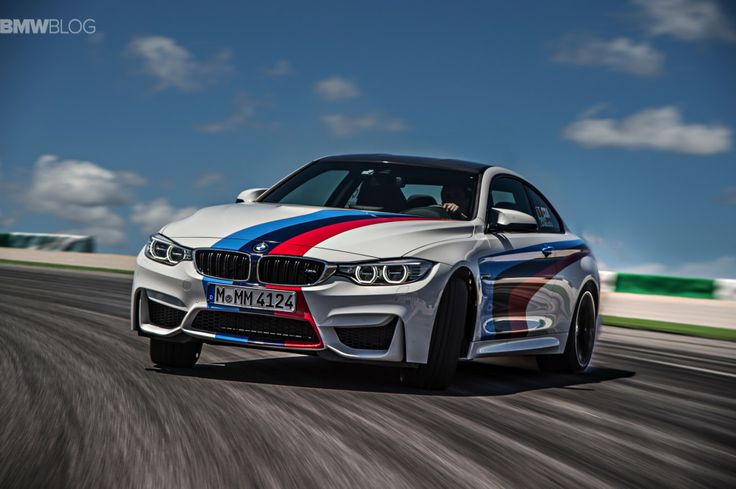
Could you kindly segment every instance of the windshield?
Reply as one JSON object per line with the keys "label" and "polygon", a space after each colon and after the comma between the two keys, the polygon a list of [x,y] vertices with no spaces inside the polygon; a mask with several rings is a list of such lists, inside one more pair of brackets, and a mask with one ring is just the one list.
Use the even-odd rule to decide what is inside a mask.
{"label": "windshield", "polygon": [[369,211],[398,213],[425,217],[446,218],[465,220],[471,219],[475,213],[478,174],[464,171],[380,162],[330,162],[314,162],[266,193],[259,201],[264,202],[365,210]]}

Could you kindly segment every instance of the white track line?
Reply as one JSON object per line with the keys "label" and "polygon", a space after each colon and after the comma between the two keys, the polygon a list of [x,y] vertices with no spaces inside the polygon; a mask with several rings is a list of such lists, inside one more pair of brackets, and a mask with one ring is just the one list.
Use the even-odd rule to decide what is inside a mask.
{"label": "white track line", "polygon": [[624,359],[632,359],[640,361],[678,368],[700,372],[732,378],[736,378],[736,374],[732,373],[697,367],[656,360],[642,358],[640,357],[620,355],[609,353],[605,353],[606,355]]}

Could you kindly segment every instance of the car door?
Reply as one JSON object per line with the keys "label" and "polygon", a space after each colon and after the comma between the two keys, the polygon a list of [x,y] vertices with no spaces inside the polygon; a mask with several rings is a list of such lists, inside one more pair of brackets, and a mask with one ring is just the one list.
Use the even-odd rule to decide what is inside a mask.
{"label": "car door", "polygon": [[[479,264],[483,291],[483,305],[481,331],[481,340],[520,337],[555,332],[553,327],[557,320],[558,313],[564,305],[567,294],[563,294],[557,279],[559,258],[554,245],[564,237],[562,225],[556,213],[543,198],[524,182],[516,177],[500,175],[493,178],[489,194],[487,222],[491,224],[486,236],[489,241],[490,255],[481,259]],[[493,230],[494,216],[493,208],[511,209],[533,216],[537,222],[537,230],[512,232]]]}

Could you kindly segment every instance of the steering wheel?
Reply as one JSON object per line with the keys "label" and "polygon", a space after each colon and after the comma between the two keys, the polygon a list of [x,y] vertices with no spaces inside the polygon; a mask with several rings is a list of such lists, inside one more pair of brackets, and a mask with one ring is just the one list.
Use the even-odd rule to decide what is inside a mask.
{"label": "steering wheel", "polygon": [[445,208],[441,205],[434,204],[436,205],[427,206],[429,207],[427,208],[431,209],[437,213],[439,218],[446,218],[450,219],[454,218],[452,213],[450,212]]}

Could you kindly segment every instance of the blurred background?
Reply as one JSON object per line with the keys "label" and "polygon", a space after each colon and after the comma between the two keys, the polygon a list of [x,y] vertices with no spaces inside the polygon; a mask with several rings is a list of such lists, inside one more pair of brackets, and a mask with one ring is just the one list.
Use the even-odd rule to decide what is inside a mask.
{"label": "blurred background", "polygon": [[707,0],[634,0],[630,1],[502,2],[249,2],[218,4],[195,2],[3,2],[1,19],[91,19],[90,34],[0,34],[0,231],[94,236],[98,251],[132,254],[162,225],[208,205],[229,202],[244,188],[267,186],[305,162],[330,153],[389,152],[461,158],[505,165],[530,178],[551,198],[573,229],[589,241],[606,270],[699,277],[736,278],[736,167],[733,129],[736,124],[736,3]]}
{"label": "blurred background", "polygon": [[[736,488],[736,158],[736,0],[390,1],[147,2],[7,0],[0,3],[0,441],[0,488],[109,487],[151,488],[308,487],[465,487]],[[542,373],[530,358],[461,364],[449,390],[433,392],[403,388],[394,368],[329,362],[293,353],[207,345],[195,369],[157,369],[148,357],[148,339],[130,332],[130,295],[134,257],[152,232],[205,206],[233,202],[242,189],[269,186],[304,163],[326,154],[387,152],[465,159],[504,165],[526,176],[548,196],[573,230],[587,239],[600,263],[602,327],[590,369],[580,374]]]}

